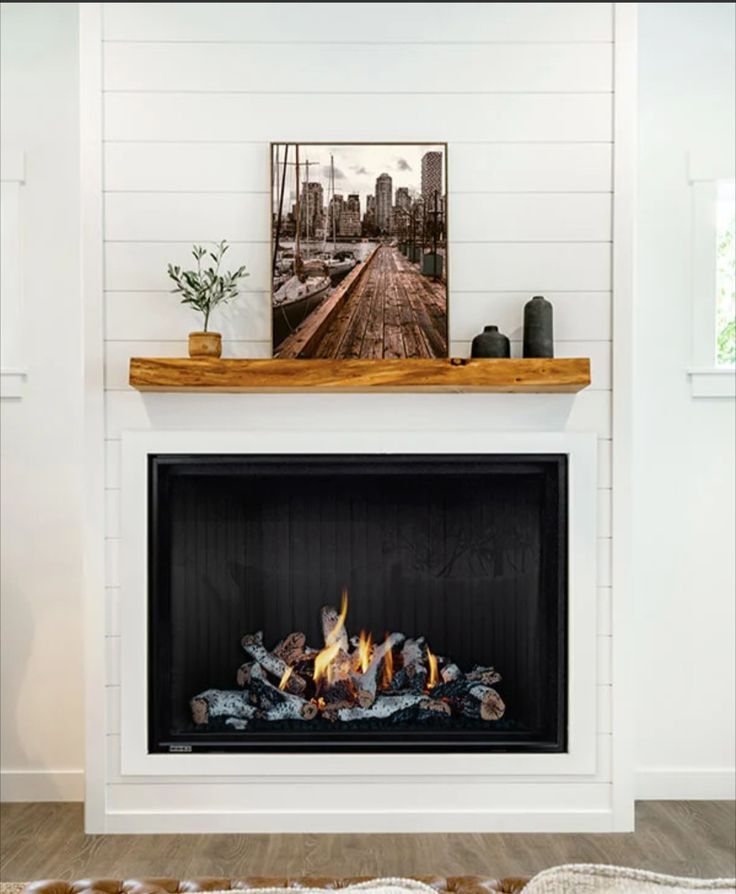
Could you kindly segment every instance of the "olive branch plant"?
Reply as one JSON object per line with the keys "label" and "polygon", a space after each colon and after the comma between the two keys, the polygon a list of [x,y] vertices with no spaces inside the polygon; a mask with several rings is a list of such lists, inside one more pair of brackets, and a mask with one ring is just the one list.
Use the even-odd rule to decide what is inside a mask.
{"label": "olive branch plant", "polygon": [[[229,247],[226,240],[222,240],[214,249],[209,251],[202,246],[193,245],[192,254],[197,263],[197,269],[184,271],[177,265],[168,264],[168,276],[177,286],[171,291],[182,295],[181,303],[191,306],[204,315],[203,332],[207,332],[211,312],[221,303],[227,303],[238,294],[238,281],[249,276],[244,265],[234,271],[220,272],[222,260]],[[207,257],[211,265],[203,268],[203,260]]]}

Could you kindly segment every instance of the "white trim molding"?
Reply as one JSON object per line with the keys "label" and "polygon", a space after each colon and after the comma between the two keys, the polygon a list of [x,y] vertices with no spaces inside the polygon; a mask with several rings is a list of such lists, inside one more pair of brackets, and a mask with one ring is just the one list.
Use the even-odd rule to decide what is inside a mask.
{"label": "white trim molding", "polygon": [[688,370],[690,381],[692,398],[736,398],[736,369],[724,367],[706,367],[704,368],[692,368]]}
{"label": "white trim molding", "polygon": [[89,833],[105,831],[105,740],[106,695],[100,672],[105,660],[105,609],[103,596],[105,585],[105,494],[104,363],[102,141],[102,3],[79,3],[80,150],[81,194],[81,271],[84,359],[84,387],[85,519],[84,538],[85,677],[85,831]]}
{"label": "white trim molding", "polygon": [[24,393],[27,377],[25,370],[5,369],[0,369],[0,400],[18,400],[22,398]]}
{"label": "white trim molding", "polygon": [[3,146],[0,152],[0,233],[2,238],[0,252],[0,363],[0,400],[18,400],[22,398],[27,376],[22,359],[23,353],[22,296],[23,290],[21,220],[22,187],[25,182],[25,158],[23,150],[17,147]]}
{"label": "white trim molding", "polygon": [[84,800],[84,774],[82,770],[53,769],[49,770],[0,770],[0,801],[4,803],[9,802],[79,802]]}
{"label": "white trim molding", "polygon": [[716,366],[716,308],[715,299],[717,288],[717,209],[719,184],[734,180],[734,161],[721,152],[717,156],[704,158],[691,153],[689,161],[689,179],[692,201],[691,236],[691,293],[692,363],[688,371],[692,398],[736,398],[736,369]]}
{"label": "white trim molding", "polygon": [[612,368],[612,428],[614,435],[612,447],[612,556],[611,581],[613,586],[611,616],[612,631],[612,704],[613,830],[622,832],[634,830],[633,765],[633,697],[634,689],[629,632],[632,628],[630,594],[633,590],[631,575],[633,547],[631,529],[633,510],[632,483],[633,397],[633,353],[625,348],[634,340],[634,304],[636,261],[636,204],[638,87],[637,74],[638,11],[636,3],[615,3],[614,8],[614,127],[612,285],[612,333],[613,337]]}

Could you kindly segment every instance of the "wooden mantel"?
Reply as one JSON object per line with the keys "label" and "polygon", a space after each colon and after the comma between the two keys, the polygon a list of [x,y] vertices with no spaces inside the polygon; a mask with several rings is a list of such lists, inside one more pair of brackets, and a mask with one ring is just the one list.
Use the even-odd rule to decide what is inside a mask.
{"label": "wooden mantel", "polygon": [[129,384],[140,391],[215,392],[279,392],[290,391],[357,392],[380,391],[472,392],[577,392],[590,385],[590,362],[588,358],[514,359],[387,359],[381,360],[251,359],[131,358]]}

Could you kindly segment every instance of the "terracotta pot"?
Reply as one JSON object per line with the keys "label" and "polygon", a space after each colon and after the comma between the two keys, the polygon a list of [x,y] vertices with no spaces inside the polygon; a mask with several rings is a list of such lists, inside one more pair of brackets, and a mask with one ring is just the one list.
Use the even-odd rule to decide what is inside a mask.
{"label": "terracotta pot", "polygon": [[189,356],[193,358],[199,357],[220,358],[222,351],[222,338],[220,333],[212,332],[190,332],[188,338],[188,344]]}

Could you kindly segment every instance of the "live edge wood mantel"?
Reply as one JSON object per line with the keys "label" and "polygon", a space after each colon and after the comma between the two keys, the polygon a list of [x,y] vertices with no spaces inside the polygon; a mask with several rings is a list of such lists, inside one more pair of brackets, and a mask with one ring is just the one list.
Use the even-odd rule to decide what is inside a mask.
{"label": "live edge wood mantel", "polygon": [[131,358],[129,384],[140,391],[215,392],[283,392],[287,391],[358,392],[381,391],[574,393],[590,385],[590,362],[588,358],[514,359],[386,359],[382,360],[250,359]]}

